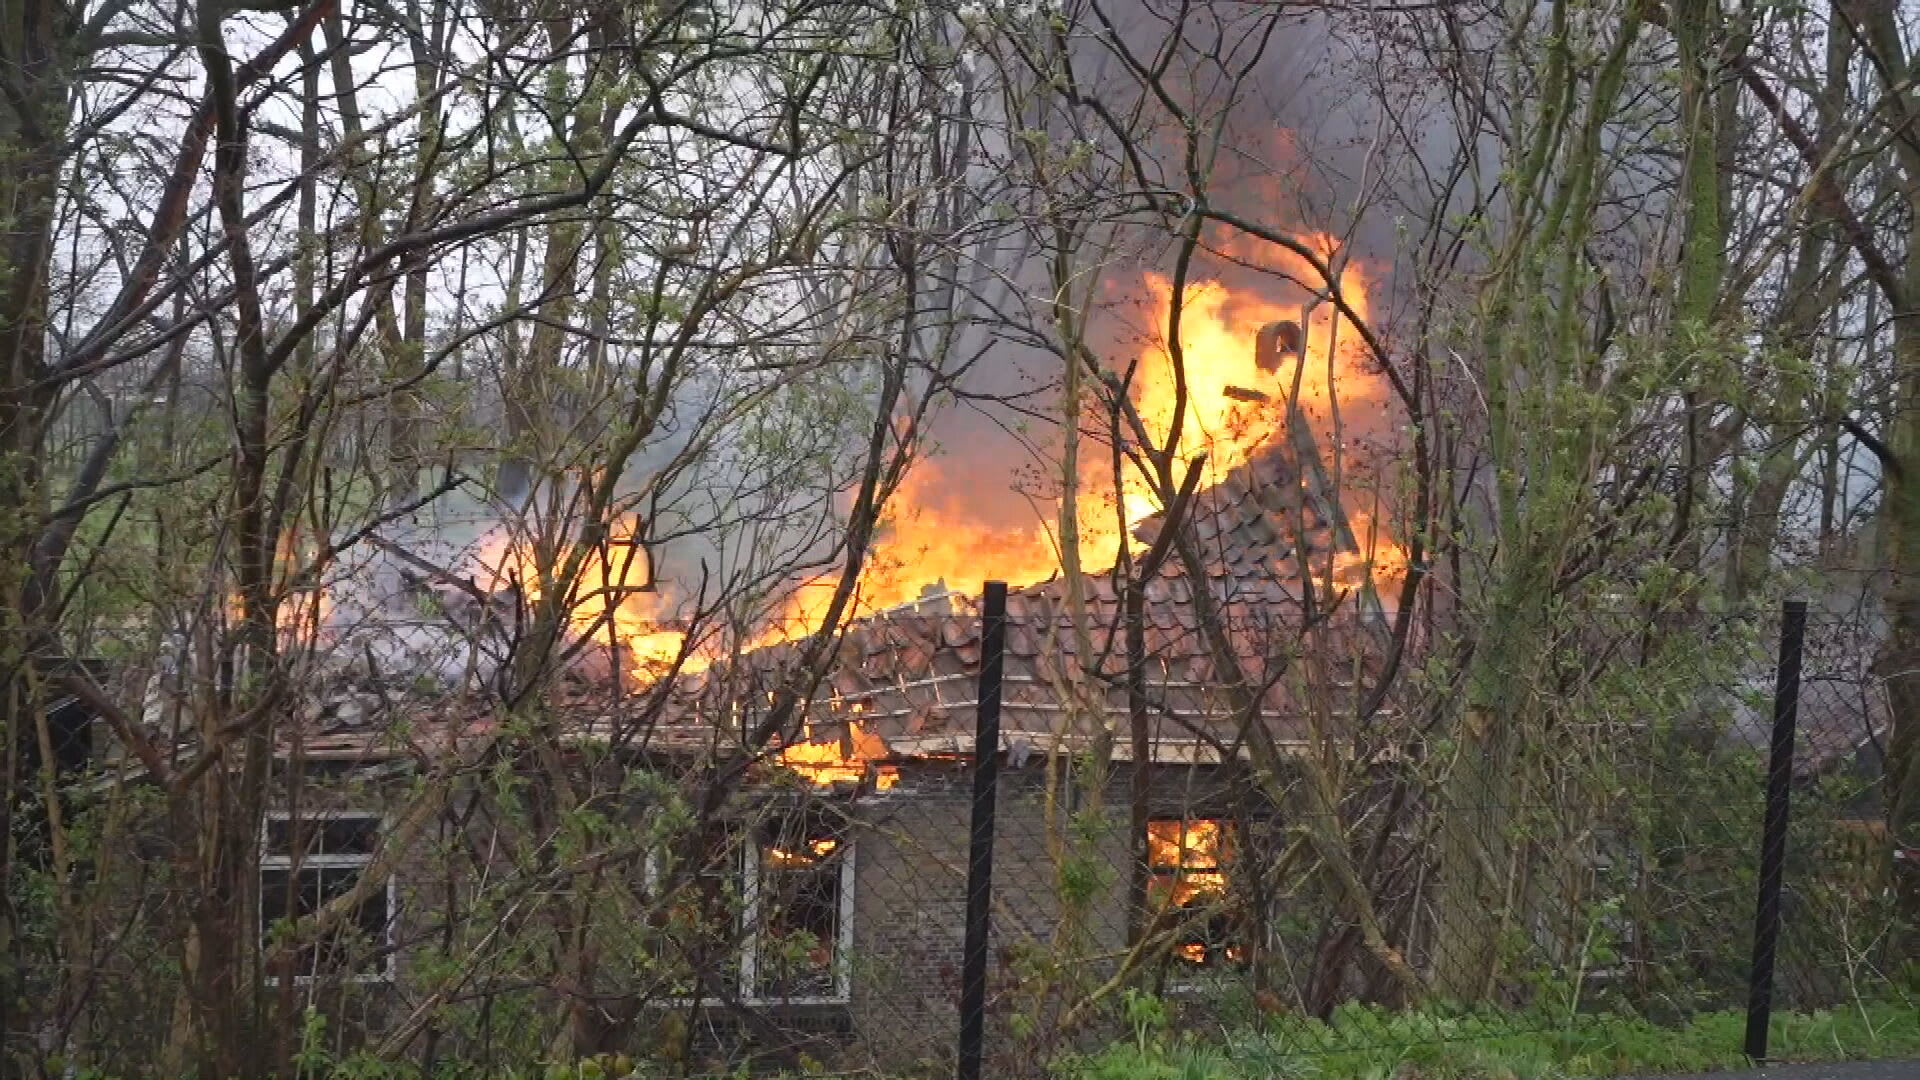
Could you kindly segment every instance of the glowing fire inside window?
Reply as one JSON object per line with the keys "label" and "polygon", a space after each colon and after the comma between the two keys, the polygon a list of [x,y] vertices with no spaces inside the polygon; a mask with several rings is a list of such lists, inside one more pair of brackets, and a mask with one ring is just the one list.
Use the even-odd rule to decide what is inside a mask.
{"label": "glowing fire inside window", "polygon": [[805,841],[794,849],[771,844],[764,849],[764,857],[769,864],[776,867],[808,867],[831,856],[839,848],[839,841],[831,837],[819,837]]}
{"label": "glowing fire inside window", "polygon": [[759,919],[754,939],[757,992],[765,999],[835,996],[845,965],[844,891],[849,888],[846,823],[821,813],[801,813],[767,822],[761,832],[760,875],[755,906]]}
{"label": "glowing fire inside window", "polygon": [[1148,899],[1152,909],[1178,920],[1173,955],[1190,964],[1203,966],[1239,960],[1243,950],[1233,940],[1233,920],[1229,904],[1228,873],[1231,862],[1231,833],[1229,823],[1214,819],[1160,819],[1147,822]]}

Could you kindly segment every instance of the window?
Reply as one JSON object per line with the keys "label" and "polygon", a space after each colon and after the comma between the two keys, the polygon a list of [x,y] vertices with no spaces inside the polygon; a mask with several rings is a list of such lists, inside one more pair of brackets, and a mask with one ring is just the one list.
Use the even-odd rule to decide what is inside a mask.
{"label": "window", "polygon": [[[703,865],[693,868],[667,904],[655,906],[651,919],[667,946],[664,959],[676,970],[684,968],[687,980],[674,991],[679,997],[690,999],[698,993],[710,998],[737,996],[740,986],[740,938],[743,853],[737,833],[716,826],[708,834]],[[659,857],[650,857],[647,865],[649,881],[656,891],[665,884],[666,870]],[[695,982],[694,974],[705,975],[704,986]]]}
{"label": "window", "polygon": [[[349,813],[298,818],[281,813],[270,816],[264,826],[260,875],[260,930],[264,947],[272,948],[276,925],[311,914],[353,889],[372,859],[384,823],[378,815]],[[395,910],[394,883],[390,880],[367,897],[323,939],[302,947],[294,954],[293,969],[297,979],[340,978],[362,981],[389,977],[393,974],[392,917]]]}
{"label": "window", "polygon": [[846,953],[850,942],[852,849],[842,824],[818,813],[777,818],[762,825],[757,851],[759,872],[755,898],[757,933],[746,955],[756,980],[756,997],[768,1000],[847,998]]}
{"label": "window", "polygon": [[[735,829],[725,842],[711,846],[716,853],[661,916],[692,970],[716,973],[720,982],[710,990],[711,997],[738,993],[749,1004],[829,1004],[849,1001],[854,845],[838,815],[815,811],[777,816],[749,830]],[[662,878],[659,861],[650,859],[650,872],[657,884]]]}
{"label": "window", "polygon": [[1237,921],[1229,899],[1228,878],[1232,857],[1230,823],[1216,819],[1171,818],[1151,820],[1147,823],[1148,908],[1163,916],[1176,935],[1171,954],[1180,962],[1199,968],[1218,968],[1239,962],[1245,954],[1239,943]]}

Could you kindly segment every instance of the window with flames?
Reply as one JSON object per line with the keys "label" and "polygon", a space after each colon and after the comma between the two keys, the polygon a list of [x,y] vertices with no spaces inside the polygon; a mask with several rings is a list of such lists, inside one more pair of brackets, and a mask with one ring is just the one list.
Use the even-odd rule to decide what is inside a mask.
{"label": "window with flames", "polygon": [[758,935],[751,955],[757,977],[757,995],[765,1000],[845,998],[846,946],[850,943],[852,850],[843,827],[821,815],[796,815],[767,822],[761,830],[757,895]]}
{"label": "window with flames", "polygon": [[[309,916],[353,890],[371,863],[384,825],[380,815],[368,813],[343,813],[296,818],[282,813],[268,817],[263,832],[260,864],[259,925],[263,947],[273,957],[284,924]],[[386,978],[393,974],[392,928],[395,909],[394,883],[390,879],[358,901],[345,917],[316,942],[301,946],[291,954],[291,971],[297,979],[334,978],[361,981]],[[268,973],[275,980],[288,969],[284,966]]]}
{"label": "window with flames", "polygon": [[[775,817],[751,827],[718,828],[705,847],[713,854],[670,898],[657,923],[686,967],[678,991],[682,997],[714,1000],[737,996],[751,1003],[843,1003],[850,998],[849,952],[851,944],[853,884],[853,844],[844,823],[828,813],[799,812]],[[650,863],[656,886],[668,885],[660,861]]]}
{"label": "window with flames", "polygon": [[1168,818],[1147,822],[1148,905],[1175,934],[1171,954],[1177,961],[1199,968],[1219,968],[1239,963],[1245,957],[1228,881],[1232,862],[1232,823],[1217,819]]}

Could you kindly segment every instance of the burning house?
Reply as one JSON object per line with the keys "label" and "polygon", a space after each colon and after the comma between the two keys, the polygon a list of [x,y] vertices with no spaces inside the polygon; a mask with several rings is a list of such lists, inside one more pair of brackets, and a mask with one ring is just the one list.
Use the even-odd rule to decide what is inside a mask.
{"label": "burning house", "polygon": [[[1009,593],[1002,675],[995,934],[1012,955],[1057,944],[1071,922],[1089,936],[1075,946],[1109,974],[1131,963],[1146,981],[1178,987],[1269,960],[1284,902],[1265,867],[1277,865],[1284,812],[1275,793],[1292,788],[1295,756],[1327,749],[1329,732],[1314,719],[1350,712],[1377,665],[1387,627],[1379,601],[1363,585],[1316,594],[1339,599],[1337,610],[1316,616],[1293,568],[1301,553],[1286,517],[1307,520],[1316,559],[1334,550],[1337,525],[1299,506],[1305,487],[1290,447],[1258,455],[1198,497],[1187,533],[1204,556],[1200,570],[1166,561],[1140,590],[1138,679],[1129,684],[1127,584],[1105,575],[1085,578],[1078,619],[1063,579],[1035,583]],[[924,1053],[944,1053],[958,992],[971,794],[968,785],[983,647],[981,614],[973,597],[931,590],[917,601],[861,619],[849,627],[832,670],[813,698],[802,740],[779,751],[778,761],[838,798],[850,828],[838,887],[839,921],[822,918],[847,977],[836,986],[855,1033],[893,1051],[909,1032],[928,1033]],[[797,644],[754,651],[689,683],[673,705],[678,716],[715,715],[726,702],[763,699],[783,681]],[[1061,882],[1074,864],[1093,871],[1099,883],[1083,896]],[[1309,648],[1340,658],[1333,664],[1301,662]],[[1258,781],[1256,771],[1277,766],[1284,776]],[[999,977],[1017,982],[1012,959]]]}
{"label": "burning house", "polygon": [[[540,990],[573,1016],[576,1048],[652,1047],[679,1055],[718,1038],[777,1044],[814,1032],[845,1052],[905,1063],[946,1054],[957,999],[973,730],[983,651],[977,598],[946,587],[958,568],[900,558],[832,643],[789,628],[718,656],[688,646],[656,605],[645,545],[617,533],[587,560],[584,589],[554,697],[531,722],[507,716],[492,693],[410,695],[394,689],[393,672],[436,672],[442,681],[497,691],[515,662],[522,611],[540,597],[516,536],[482,536],[484,575],[458,572],[443,529],[432,536],[372,538],[365,595],[337,589],[325,600],[324,622],[354,643],[344,667],[282,736],[279,782],[260,848],[260,930],[268,945],[288,918],[333,909],[320,937],[280,951],[279,978],[389,1039],[409,1037],[393,1001],[444,998],[481,975],[454,953],[490,947],[488,937],[455,940],[456,908],[543,921],[577,981]],[[1140,492],[1104,493],[1127,512],[1133,558],[1075,581],[1020,560],[1020,544],[1001,543],[974,564],[978,577],[1012,577],[1005,642],[996,918],[1003,1008],[1021,993],[1019,953],[1071,940],[1089,972],[1132,971],[1165,987],[1275,963],[1287,896],[1274,877],[1294,762],[1305,753],[1360,757],[1335,716],[1361,711],[1389,637],[1392,582],[1404,556],[1339,495],[1340,448],[1322,431],[1333,366],[1303,380],[1317,322],[1254,304],[1257,332],[1240,331],[1204,293],[1195,322],[1221,361],[1194,370],[1191,454],[1210,453],[1214,472],[1172,511],[1138,512]],[[516,847],[525,835],[564,835],[575,818],[617,854],[578,867],[550,844]],[[1174,407],[1151,380],[1138,396],[1142,417],[1165,432]],[[420,815],[421,790],[438,788],[434,812]],[[616,899],[588,900],[583,875]],[[165,727],[163,687],[148,720]]]}

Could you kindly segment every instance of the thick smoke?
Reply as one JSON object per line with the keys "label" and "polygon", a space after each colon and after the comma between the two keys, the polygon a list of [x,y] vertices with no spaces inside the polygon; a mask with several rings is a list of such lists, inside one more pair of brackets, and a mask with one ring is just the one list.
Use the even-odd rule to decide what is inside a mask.
{"label": "thick smoke", "polygon": [[[1007,205],[1017,211],[997,227],[977,229],[949,265],[960,280],[931,283],[926,300],[945,300],[955,334],[946,359],[953,382],[921,381],[915,392],[937,397],[917,478],[896,512],[925,512],[990,531],[1028,532],[1051,524],[1058,490],[1060,357],[1042,344],[1054,334],[1048,262],[1053,237],[1034,213],[1041,193],[1018,186],[1019,132],[1030,120],[975,112],[977,214],[986,221]],[[1382,150],[1383,124],[1357,52],[1318,15],[1286,18],[1266,40],[1247,35],[1216,49],[1199,15],[1186,26],[1188,59],[1170,69],[1168,83],[1198,116],[1221,120],[1219,145],[1209,148],[1207,196],[1215,205],[1248,222],[1294,236],[1327,238],[1363,270],[1376,318],[1391,310],[1396,236],[1392,213],[1379,197],[1393,155]],[[726,371],[689,383],[618,487],[648,526],[660,575],[653,610],[668,624],[689,615],[697,591],[776,591],[751,576],[820,559],[839,489],[851,478],[828,469],[805,477],[754,455],[753,436],[702,428],[731,389]],[[402,671],[452,683],[492,679],[509,648],[514,612],[497,564],[502,539],[540,534],[544,491],[511,503],[469,487],[388,528],[337,568],[328,625],[346,667],[362,675]],[[1143,210],[1140,177],[1115,167],[1131,150],[1149,171],[1146,187],[1168,193],[1186,191],[1184,145],[1151,104],[1140,140],[1128,149],[1101,135],[1088,213],[1100,223],[1086,233],[1077,271],[1095,275],[1088,345],[1115,374],[1161,346],[1166,328],[1154,288],[1174,271],[1166,218]],[[1235,301],[1292,310],[1308,303],[1324,283],[1303,272],[1300,261],[1242,232],[1208,227],[1188,280],[1218,283]],[[1128,117],[1147,92],[1106,38],[1090,33],[1077,46],[1075,70],[1113,115]],[[1350,467],[1391,457],[1398,423],[1392,403],[1370,385],[1341,419]],[[1164,48],[1169,25],[1150,6],[1126,6],[1118,38],[1136,58]],[[868,419],[857,415],[804,427],[823,461],[854,445]],[[1108,459],[1095,418],[1081,454],[1099,463]],[[1252,63],[1254,73],[1229,100],[1225,70]],[[1076,135],[1054,116],[1047,122],[1057,150]],[[985,556],[971,567],[982,580],[1006,572]],[[1264,18],[1234,7],[1245,31]],[[980,581],[954,580],[947,586],[972,593]]]}
{"label": "thick smoke", "polygon": [[[1387,199],[1390,139],[1358,45],[1315,13],[1285,18],[1264,43],[1250,33],[1221,46],[1212,34],[1254,31],[1266,17],[1239,5],[1198,5],[1185,28],[1187,61],[1173,65],[1167,81],[1200,117],[1226,116],[1206,185],[1209,200],[1241,219],[1291,235],[1336,238],[1342,257],[1363,267],[1376,319],[1393,310],[1396,219]],[[932,427],[941,497],[988,527],[1023,528],[1053,513],[1060,435],[1056,421],[1061,360],[1030,340],[1049,331],[1051,288],[1045,266],[1048,238],[1043,229],[1024,229],[1002,238],[997,249],[1003,272],[978,310],[1026,319],[1025,329],[991,317],[965,342],[983,355],[961,384],[960,398]],[[1080,255],[1099,276],[1088,344],[1115,373],[1165,340],[1164,312],[1153,303],[1148,277],[1171,275],[1175,258],[1164,220],[1139,211],[1138,178],[1114,168],[1106,202],[1094,210],[1111,223],[1091,231]],[[1300,272],[1299,262],[1247,235],[1218,227],[1206,230],[1188,280],[1216,282],[1232,294],[1287,307],[1305,304],[1324,283]],[[1089,32],[1078,42],[1075,66],[1086,87],[1114,116],[1130,116],[1147,91],[1102,33]],[[1184,147],[1151,103],[1141,113],[1159,117],[1135,146],[1160,191],[1185,191]],[[1132,57],[1153,57],[1168,44],[1171,5],[1128,5],[1108,11]],[[1376,456],[1390,453],[1401,421],[1370,392],[1368,408],[1340,418],[1351,440],[1373,444]],[[1017,152],[1002,135],[1021,122],[989,117],[982,120],[987,157]],[[1254,73],[1229,101],[1226,71],[1252,63]],[[1106,138],[1100,154],[1110,164],[1122,159],[1118,141]],[[1419,151],[1431,156],[1451,152],[1439,138]],[[1056,124],[1055,146],[1068,143],[1077,133]],[[1082,453],[1108,454],[1100,445],[1086,445]]]}

